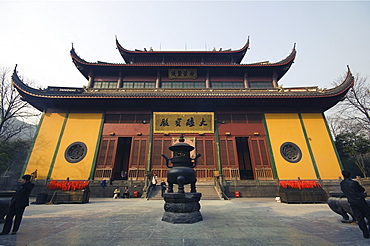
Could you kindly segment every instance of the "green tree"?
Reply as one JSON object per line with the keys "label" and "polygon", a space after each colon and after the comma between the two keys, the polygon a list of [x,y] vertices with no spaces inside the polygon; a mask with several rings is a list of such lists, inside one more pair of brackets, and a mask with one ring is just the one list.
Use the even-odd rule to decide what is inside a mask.
{"label": "green tree", "polygon": [[350,170],[352,173],[356,173],[354,166],[358,168],[361,173],[363,177],[367,177],[367,173],[369,172],[370,168],[370,140],[365,137],[364,135],[353,132],[345,132],[347,133],[342,133],[336,136],[335,143],[340,156],[342,161],[345,168]]}
{"label": "green tree", "polygon": [[4,142],[0,147],[0,172],[2,172],[4,176],[9,176],[13,178],[18,178],[23,168],[29,150],[31,146],[31,140],[25,140],[17,139],[19,140]]}

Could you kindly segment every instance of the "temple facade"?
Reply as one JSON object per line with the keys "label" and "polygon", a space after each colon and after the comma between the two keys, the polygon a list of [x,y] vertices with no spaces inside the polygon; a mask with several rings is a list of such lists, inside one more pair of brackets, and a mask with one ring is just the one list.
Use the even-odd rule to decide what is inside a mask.
{"label": "temple facade", "polygon": [[123,59],[123,63],[89,62],[81,58],[72,46],[70,53],[73,63],[86,80],[86,86],[82,88],[68,87],[49,87],[45,89],[32,88],[23,83],[15,70],[12,79],[14,85],[24,99],[43,113],[30,154],[23,173],[31,173],[37,170],[38,179],[65,180],[87,180],[119,179],[144,180],[154,172],[160,177],[166,177],[168,169],[161,155],[172,156],[168,148],[178,141],[180,134],[184,134],[186,142],[195,147],[192,158],[201,153],[196,170],[198,182],[212,180],[216,176],[220,176],[225,180],[331,180],[340,178],[342,167],[323,113],[341,100],[353,85],[354,80],[349,68],[345,79],[339,86],[329,89],[309,87],[283,88],[278,82],[291,67],[296,56],[295,45],[287,57],[277,62],[241,63],[249,48],[249,39],[240,50],[179,51],[127,50],[116,40],[116,46]]}

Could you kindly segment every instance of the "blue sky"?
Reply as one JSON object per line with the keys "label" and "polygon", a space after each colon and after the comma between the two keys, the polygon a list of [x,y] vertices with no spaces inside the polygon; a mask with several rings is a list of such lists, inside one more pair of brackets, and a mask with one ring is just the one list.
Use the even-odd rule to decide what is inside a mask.
{"label": "blue sky", "polygon": [[50,86],[64,86],[81,87],[88,83],[71,62],[69,52],[73,44],[80,57],[91,62],[99,61],[123,63],[114,43],[116,34],[122,46],[128,49],[141,49],[151,47],[155,50],[187,50],[240,49],[250,36],[250,49],[241,63],[251,63],[269,60],[273,63],[287,57],[296,42],[297,57],[290,70],[279,83],[285,87],[298,86],[315,86],[330,88],[333,82],[345,74],[348,64],[354,73],[359,73],[363,76],[370,76],[370,1],[304,1],[134,1],[0,1],[0,18],[1,28],[0,51],[0,66],[13,68],[17,63],[19,73],[32,80],[43,87]]}

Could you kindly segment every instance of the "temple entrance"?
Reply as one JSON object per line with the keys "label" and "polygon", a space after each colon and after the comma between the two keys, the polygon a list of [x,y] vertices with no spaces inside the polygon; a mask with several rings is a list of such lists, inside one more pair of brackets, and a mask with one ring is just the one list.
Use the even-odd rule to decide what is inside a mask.
{"label": "temple entrance", "polygon": [[248,141],[248,137],[236,137],[236,143],[238,159],[239,164],[240,178],[241,180],[254,179],[251,160],[250,155]]}
{"label": "temple entrance", "polygon": [[[205,181],[213,181],[214,173],[217,169],[216,162],[216,152],[215,148],[214,139],[212,136],[191,136],[189,133],[185,138],[185,142],[196,148],[190,154],[190,158],[195,158],[196,154],[201,154],[201,157],[197,161],[197,166],[193,169],[196,170],[198,182]],[[174,144],[178,141],[178,137],[154,136],[153,147],[151,162],[151,172],[157,174],[159,178],[166,178],[168,169],[165,164],[165,160],[160,154],[164,154],[169,157],[173,154],[171,152],[169,149],[170,146]]]}
{"label": "temple entrance", "polygon": [[121,174],[121,172],[127,172],[128,174],[128,169],[130,157],[130,153],[132,138],[130,137],[119,137],[118,140],[116,159],[114,167],[114,174],[113,179],[116,180],[122,179]]}

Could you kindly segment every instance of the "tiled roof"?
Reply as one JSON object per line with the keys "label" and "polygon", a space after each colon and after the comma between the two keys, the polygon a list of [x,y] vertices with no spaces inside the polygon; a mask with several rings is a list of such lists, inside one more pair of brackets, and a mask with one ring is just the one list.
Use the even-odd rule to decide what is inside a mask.
{"label": "tiled roof", "polygon": [[207,64],[191,63],[172,62],[164,63],[135,63],[131,64],[123,63],[118,63],[100,62],[102,61],[94,62],[89,62],[79,57],[76,52],[74,48],[71,49],[71,56],[76,66],[80,65],[99,66],[104,67],[108,66],[125,67],[164,67],[181,66],[185,66],[192,67],[190,66],[203,67],[259,67],[278,66],[285,65],[291,62],[295,59],[296,53],[295,46],[289,55],[285,58],[280,61],[271,63],[272,62],[262,62],[246,64],[242,64],[220,63],[205,63]]}
{"label": "tiled roof", "polygon": [[337,96],[347,92],[349,88],[353,86],[354,80],[350,70],[348,67],[347,77],[342,83],[336,87],[329,89],[320,89],[316,87],[281,88],[263,89],[249,89],[247,88],[238,90],[234,89],[168,89],[161,88],[154,89],[126,89],[122,88],[118,89],[86,89],[75,92],[70,92],[67,90],[63,92],[57,92],[46,89],[42,90],[32,88],[23,83],[17,74],[16,69],[14,71],[12,78],[13,83],[22,96],[31,96],[41,98],[96,98],[107,98],[111,99],[120,98],[321,98]]}
{"label": "tiled roof", "polygon": [[220,53],[239,53],[244,51],[248,49],[250,43],[249,40],[249,36],[246,43],[241,49],[235,50],[230,50],[232,49],[213,51],[167,51],[143,50],[145,51],[140,50],[136,50],[132,51],[124,48],[124,47],[119,44],[117,37],[116,40],[116,44],[119,49],[123,50],[128,53],[138,54],[145,53],[161,54],[164,53],[203,53],[207,54]]}

